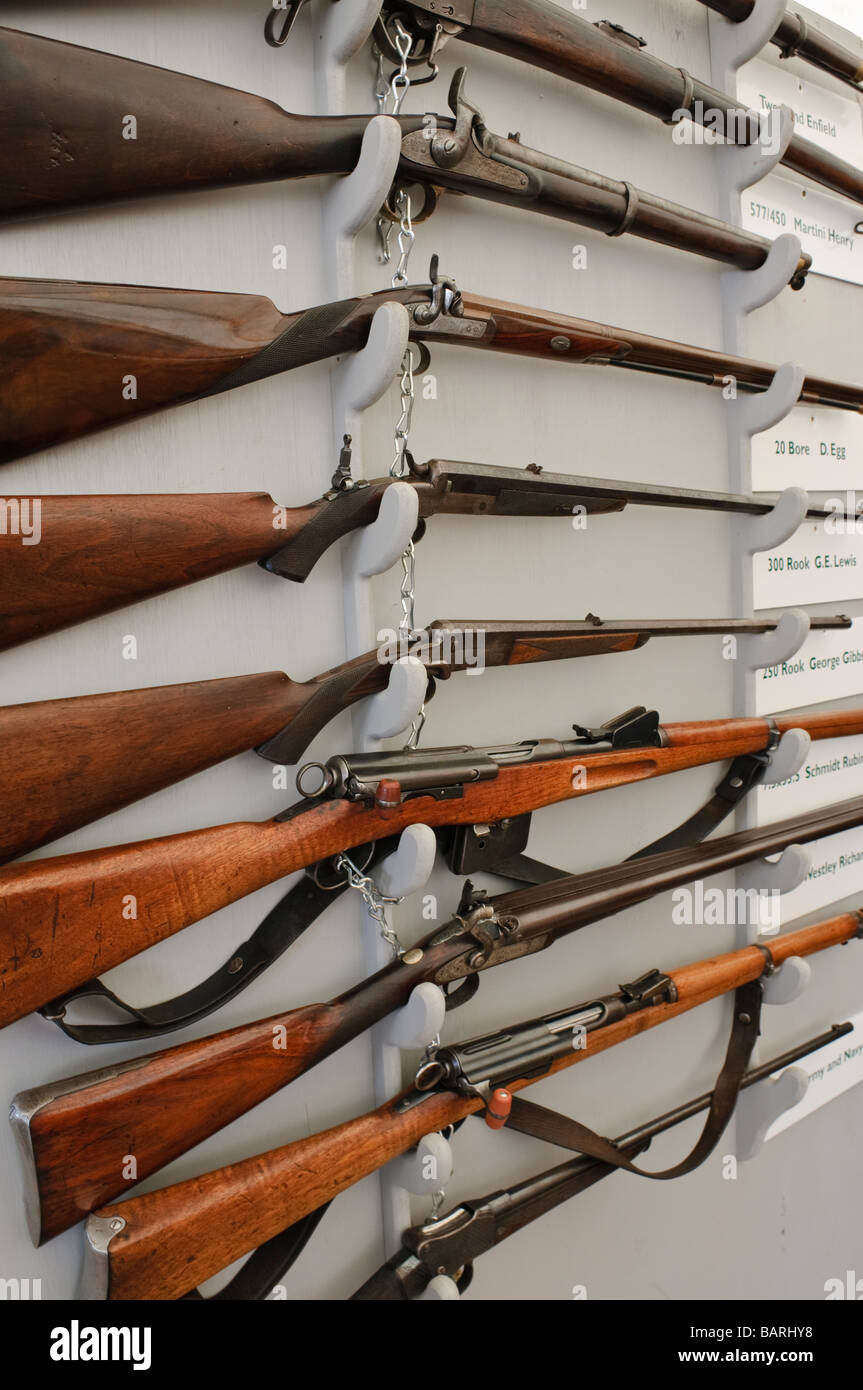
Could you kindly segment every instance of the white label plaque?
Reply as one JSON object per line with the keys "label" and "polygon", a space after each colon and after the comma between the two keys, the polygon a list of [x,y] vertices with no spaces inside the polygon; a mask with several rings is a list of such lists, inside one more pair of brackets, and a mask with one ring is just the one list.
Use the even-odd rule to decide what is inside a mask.
{"label": "white label plaque", "polygon": [[768,1129],[766,1139],[774,1137],[834,1098],[856,1085],[863,1079],[863,1012],[853,1014],[849,1020],[854,1026],[853,1031],[793,1064],[805,1070],[810,1080],[805,1095],[798,1104],[782,1114]]}
{"label": "white label plaque", "polygon": [[785,232],[799,236],[803,251],[812,256],[812,271],[832,278],[863,285],[863,234],[855,230],[860,221],[860,209],[850,202],[821,190],[817,191],[775,174],[770,174],[742,197],[742,224],[745,229],[774,239]]}
{"label": "white label plaque", "polygon": [[791,538],[772,551],[758,553],[753,558],[754,607],[758,609],[810,604],[820,604],[863,597],[863,534],[857,534],[857,522],[845,523],[840,519],[824,523],[805,522]]}
{"label": "white label plaque", "polygon": [[755,820],[758,825],[768,824],[796,815],[805,814],[848,799],[863,795],[863,735],[812,742],[805,764],[793,776],[780,783],[758,786],[755,795]]}
{"label": "white label plaque", "polygon": [[798,404],[780,424],[752,437],[752,487],[757,491],[779,491],[791,485],[814,491],[837,489],[841,492],[860,484],[863,474],[863,417],[858,412]]}
{"label": "white label plaque", "polygon": [[757,714],[766,714],[833,700],[863,692],[863,620],[857,619],[849,629],[810,632],[799,651],[789,661],[757,671],[755,700]]}
{"label": "white label plaque", "polygon": [[783,105],[789,106],[794,113],[796,133],[845,161],[859,167],[863,162],[863,123],[859,104],[855,101],[761,59],[755,59],[744,66],[739,75],[738,92],[740,102],[756,111],[767,111]]}
{"label": "white label plaque", "polygon": [[809,843],[805,847],[811,858],[809,872],[805,880],[796,888],[779,897],[780,917],[782,926],[807,914],[819,911],[863,890],[863,828],[856,827]]}

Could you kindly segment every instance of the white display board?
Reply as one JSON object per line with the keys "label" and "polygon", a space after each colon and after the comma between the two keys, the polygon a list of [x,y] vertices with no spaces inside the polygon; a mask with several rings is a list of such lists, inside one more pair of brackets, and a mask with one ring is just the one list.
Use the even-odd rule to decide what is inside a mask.
{"label": "white display board", "polygon": [[[591,1300],[816,1298],[833,1268],[851,1268],[862,1234],[846,1214],[863,1147],[863,1114],[829,1106],[789,1143],[781,1168],[769,1150],[746,1167],[745,1182],[726,1182],[718,1159],[678,1184],[646,1183],[617,1174],[479,1260],[468,1301],[569,1301],[577,1284]],[[415,457],[462,459],[720,491],[728,488],[727,401],[704,385],[593,366],[578,367],[436,346],[415,409],[410,444]],[[731,617],[730,519],[706,513],[632,508],[575,532],[569,519],[435,517],[417,550],[417,618],[533,619]],[[339,548],[297,586],[249,566],[5,653],[0,661],[0,699],[6,704],[276,670],[307,681],[347,655]],[[3,274],[185,287],[267,295],[286,313],[330,299],[320,207],[333,182],[310,180],[182,194],[0,228]],[[327,491],[334,468],[332,420],[339,365],[319,364],[3,466],[6,494],[261,491],[297,507]],[[513,208],[444,195],[432,221],[418,225],[410,279],[423,281],[432,252],[465,291],[715,348],[722,342],[722,267],[633,237],[611,238]],[[734,702],[734,668],[714,641],[658,639],[634,652],[442,681],[428,711],[423,747],[570,737],[573,722],[593,726],[636,703],[658,709],[664,722],[727,718]],[[489,128],[712,216],[718,200],[713,150],[673,146],[663,123],[565,80],[454,40],[439,54],[440,78],[407,94],[406,112],[446,111],[449,82],[462,64]],[[5,4],[2,23],[243,88],[298,113],[316,110],[315,43],[329,0],[304,5],[285,50],[266,48],[261,0],[147,0],[147,4],[22,2]],[[671,968],[733,948],[728,928],[680,929],[664,896],[486,975],[475,998],[445,1018],[444,1041],[459,1041],[608,992],[654,967]],[[342,994],[368,975],[356,904],[340,901],[245,992],[195,1028],[144,1044],[82,1049],[38,1016],[5,1030],[0,1060],[4,1096]],[[715,1001],[531,1089],[530,1097],[616,1135],[702,1093],[714,1082],[727,1035],[730,1001]],[[714,765],[539,812],[528,851],[572,873],[614,865],[684,819],[710,796],[725,767]],[[379,1104],[365,1036],[152,1177],[151,1191],[340,1123]],[[39,852],[41,858],[241,820],[265,820],[294,799],[251,752],[116,813]],[[751,318],[747,354],[777,364],[793,356],[822,376],[863,382],[863,340],[836,327],[860,320],[856,288],[816,276],[801,294],[786,292]],[[383,1242],[381,1184],[375,1175],[339,1196],[284,1284],[288,1301],[344,1300],[395,1251]],[[286,892],[277,882],[111,971],[108,983],[139,1005],[169,997],[221,966]],[[36,1251],[29,1242],[12,1133],[0,1124],[0,1277],[40,1279],[43,1299],[73,1298],[81,1265],[83,1231],[76,1227]],[[562,1160],[546,1145],[470,1121],[453,1138],[455,1168],[445,1205],[510,1185]],[[810,990],[792,1007],[767,1012],[759,1061],[811,1036],[860,1007],[859,974],[848,970],[852,947],[816,960]],[[708,10],[690,0],[615,0],[613,17],[676,67],[709,78]],[[439,864],[427,893],[392,912],[401,940],[409,945],[453,916],[463,884]],[[766,710],[859,695],[863,663],[846,669],[844,683],[764,681]],[[388,472],[400,402],[394,386],[362,421],[367,476]],[[826,455],[837,486],[863,486],[863,447],[839,412],[816,438],[848,442],[848,458]],[[374,63],[366,50],[346,72],[346,110],[372,114]],[[399,623],[399,567],[374,581],[368,600],[379,628]],[[358,240],[358,291],[386,287],[395,266],[380,266],[372,227]],[[315,740],[309,759],[351,751],[352,723],[343,717]],[[812,1199],[812,1132],[831,1159],[830,1179]],[[609,8],[590,0],[583,17],[602,21]],[[137,636],[137,661],[124,659],[124,636]],[[822,878],[819,911],[837,900]],[[839,652],[858,640],[844,632],[831,638]],[[477,881],[494,893],[506,885],[484,874]],[[413,1220],[426,1219],[429,1202],[413,1202]],[[788,1234],[786,1210],[807,1213]],[[404,1055],[405,1084],[416,1057]]]}
{"label": "white display board", "polygon": [[790,1126],[857,1085],[863,1080],[863,1010],[846,1020],[854,1025],[854,1031],[824,1046],[816,1052],[794,1064],[805,1072],[809,1080],[805,1095],[791,1113],[787,1112],[777,1118],[767,1131],[766,1138],[771,1139],[787,1130]]}
{"label": "white display board", "polygon": [[[863,475],[863,417],[854,412],[799,404],[777,426],[754,435],[752,442],[752,483],[755,491],[772,491],[795,485],[814,492],[837,488],[843,505],[849,500],[845,495]],[[852,492],[849,510],[854,511],[859,498]],[[801,362],[806,362],[805,346],[798,351]],[[863,502],[863,486],[858,493]]]}
{"label": "white display board", "polygon": [[863,624],[857,619],[850,628],[810,632],[799,651],[786,661],[765,668],[758,673],[756,688],[757,713],[764,714],[842,699],[859,693],[863,684]]}
{"label": "white display board", "polygon": [[773,550],[759,553],[754,559],[754,607],[760,609],[811,604],[825,604],[863,597],[863,521],[854,520],[848,523],[839,518],[823,523],[805,522],[793,536]]}

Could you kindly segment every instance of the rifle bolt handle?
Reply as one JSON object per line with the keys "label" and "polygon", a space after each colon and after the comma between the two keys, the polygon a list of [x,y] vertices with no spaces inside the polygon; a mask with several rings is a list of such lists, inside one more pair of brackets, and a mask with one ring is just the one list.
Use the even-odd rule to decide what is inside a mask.
{"label": "rifle bolt handle", "polygon": [[380,812],[397,809],[402,803],[402,791],[400,783],[396,779],[382,778],[377,786],[375,794],[375,808]]}
{"label": "rifle bolt handle", "polygon": [[512,1095],[506,1088],[497,1088],[492,1095],[484,1116],[486,1124],[495,1131],[504,1127],[510,1114],[512,1105]]}

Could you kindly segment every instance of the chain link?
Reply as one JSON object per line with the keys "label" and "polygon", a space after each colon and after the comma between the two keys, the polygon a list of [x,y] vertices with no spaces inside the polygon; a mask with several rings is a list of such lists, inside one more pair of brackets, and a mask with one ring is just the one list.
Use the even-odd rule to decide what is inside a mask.
{"label": "chain link", "polygon": [[[394,289],[408,284],[407,268],[416,238],[412,222],[412,208],[410,196],[404,188],[398,188],[395,200],[395,210],[399,217],[398,243],[399,263],[390,283]],[[389,250],[389,231],[392,224],[385,218],[387,222],[386,251],[388,261],[391,257]]]}
{"label": "chain link", "polygon": [[[393,22],[392,42],[399,55],[400,65],[388,80],[385,74],[385,56],[377,44],[374,49],[377,64],[374,96],[379,114],[398,116],[411,84],[408,62],[413,46],[413,38],[396,16]],[[392,223],[382,214],[377,217],[378,257],[380,264],[390,264],[391,256],[389,247]],[[401,259],[397,276],[406,270],[407,258],[413,243],[414,235],[410,222],[410,212],[408,204],[407,230],[403,220],[399,235],[399,244]],[[406,250],[401,241],[404,235],[410,238]],[[406,274],[404,279],[393,280],[394,285],[407,283]]]}
{"label": "chain link", "polygon": [[370,876],[363,874],[346,853],[342,853],[335,859],[335,866],[338,871],[344,870],[350,888],[360,893],[369,915],[378,923],[383,938],[391,948],[396,958],[402,956],[402,948],[396,934],[387,922],[386,911],[387,906],[400,904],[404,899],[400,897],[389,897],[381,893],[375,882]]}
{"label": "chain link", "polygon": [[[400,384],[401,412],[394,431],[395,452],[389,474],[394,478],[402,478],[409,474],[409,438],[416,396],[413,369],[413,349],[409,344],[403,357]],[[409,640],[415,633],[415,547],[412,539],[401,556],[402,578],[399,594],[401,606],[399,633]],[[425,701],[413,722],[405,748],[409,750],[417,747],[425,721]]]}
{"label": "chain link", "polygon": [[408,345],[402,360],[400,382],[399,380],[401,411],[395,428],[394,437],[395,452],[390,469],[390,476],[394,478],[403,478],[409,474],[408,444],[415,401],[415,390],[413,368],[413,347]]}

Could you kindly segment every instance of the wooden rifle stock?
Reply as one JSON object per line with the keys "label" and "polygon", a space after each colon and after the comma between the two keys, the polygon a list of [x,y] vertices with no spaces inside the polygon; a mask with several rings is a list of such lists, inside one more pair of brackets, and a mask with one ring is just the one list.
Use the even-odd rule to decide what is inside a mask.
{"label": "wooden rifle stock", "polygon": [[[315,521],[320,504],[280,510],[267,494],[196,494],[39,497],[40,543],[26,546],[12,528],[0,535],[0,590],[4,596],[0,618],[0,651],[95,617],[273,555]],[[29,516],[30,499],[5,497],[6,508],[15,507],[17,516]]]}
{"label": "wooden rifle stock", "polygon": [[[221,1128],[400,1006],[419,982],[449,982],[514,958],[512,942],[499,959],[465,965],[476,953],[476,940],[467,932],[445,938],[446,927],[419,942],[420,959],[400,959],[330,1003],[293,1011],[16,1096],[12,1114],[25,1166],[30,1227],[36,1244],[73,1225],[87,1210],[124,1192],[118,1153],[135,1153],[140,1181]],[[521,955],[549,946],[554,939],[701,876],[735,866],[795,842],[806,842],[849,824],[863,823],[863,798],[819,814],[583,874],[491,900],[496,909],[518,916]],[[176,887],[183,897],[188,890],[181,876]],[[42,921],[49,916],[48,903],[42,903]],[[520,799],[513,814],[528,804]]]}
{"label": "wooden rifle stock", "polygon": [[[416,1144],[424,1135],[439,1130],[485,1108],[483,1096],[442,1090],[422,1094],[410,1090],[369,1114],[323,1132],[189,1180],[100,1210],[88,1220],[84,1296],[114,1300],[177,1298]],[[659,1003],[586,1034],[586,1046],[554,1061],[542,1075],[553,1075],[764,975],[766,952],[774,968],[793,956],[809,956],[861,935],[861,915],[850,913],[789,934],[777,940],[667,972],[678,995],[674,1003]],[[518,1093],[538,1077],[508,1081],[508,1090]],[[406,1097],[417,1098],[408,1108],[399,1104]]]}
{"label": "wooden rifle stock", "polygon": [[[392,478],[358,483],[344,476],[341,463],[329,493],[302,507],[280,507],[267,494],[49,495],[38,498],[7,495],[0,504],[0,651],[131,604],[255,561],[280,577],[303,583],[326,550],[340,539],[375,520]],[[434,460],[413,466],[400,485],[410,484],[416,492],[418,515],[423,521],[437,515],[570,518],[576,506],[592,516],[619,512],[634,505],[762,516],[776,502],[776,495],[744,496],[474,464]],[[806,513],[817,521],[838,513],[817,506]]]}
{"label": "wooden rifle stock", "polygon": [[[291,114],[269,100],[233,88],[119,56],[3,27],[0,31],[0,195],[0,217],[26,217],[57,210],[153,194],[348,172],[356,163],[369,116],[315,117]],[[134,112],[141,140],[124,139],[124,121]]]}
{"label": "wooden rifle stock", "polygon": [[[36,36],[0,30],[0,77],[7,85],[3,153],[0,157],[0,214],[14,217],[148,193],[300,177],[313,173],[347,173],[355,166],[369,117],[299,117],[246,93]],[[745,270],[764,265],[772,243],[764,237],[493,134],[463,94],[463,69],[449,94],[453,116],[435,116],[431,136],[424,116],[398,117],[402,140],[397,182],[425,186],[432,209],[442,189],[531,210],[617,236],[625,232]],[[142,126],[141,142],[119,138],[130,118],[120,112],[120,103]],[[795,290],[803,285],[812,257],[801,257],[790,283]]]}
{"label": "wooden rifle stock", "polygon": [[[11,965],[0,972],[0,1027],[242,897],[301,868],[423,822],[432,826],[493,822],[593,792],[764,749],[771,735],[766,720],[744,719],[668,726],[664,731],[666,746],[582,753],[537,764],[501,768],[493,782],[470,783],[456,800],[419,796],[384,814],[362,803],[343,800],[298,803],[285,817],[261,823],[236,823],[115,847],[78,853],[8,867],[0,872],[0,919],[4,954]],[[123,902],[129,893],[136,898],[138,916],[132,929],[123,914]],[[863,732],[863,710],[850,725]],[[583,775],[574,780],[574,768],[584,768]]]}
{"label": "wooden rifle stock", "polygon": [[[333,718],[362,699],[386,688],[394,661],[410,652],[424,663],[430,675],[443,678],[472,666],[503,667],[627,652],[639,648],[653,636],[719,635],[766,631],[776,625],[773,621],[721,620],[628,623],[595,619],[569,623],[457,621],[431,623],[427,636],[405,645],[371,651],[303,683],[276,672],[0,707],[0,860],[10,860],[226,759],[254,749],[273,763],[294,766],[312,740]],[[812,626],[849,627],[849,619],[814,619]]]}
{"label": "wooden rifle stock", "polygon": [[[386,302],[402,303],[409,312],[411,338],[551,360],[621,366],[718,386],[734,375],[741,390],[765,391],[775,376],[774,366],[566,316],[456,293],[438,276],[435,266],[431,285],[396,288],[291,314],[281,314],[269,299],[255,295],[46,280],[0,279],[0,463],[176,405],[232,389],[365,346],[374,313]],[[801,401],[863,411],[863,388],[807,376]],[[125,376],[133,376],[137,384],[134,399],[122,389]]]}

